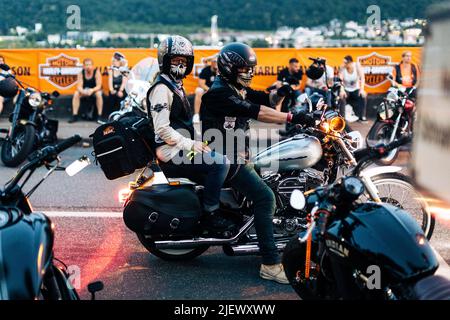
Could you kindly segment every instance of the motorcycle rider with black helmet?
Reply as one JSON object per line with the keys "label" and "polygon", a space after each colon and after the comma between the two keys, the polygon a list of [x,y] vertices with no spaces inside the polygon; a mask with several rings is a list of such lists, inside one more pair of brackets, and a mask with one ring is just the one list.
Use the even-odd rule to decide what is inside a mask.
{"label": "motorcycle rider with black helmet", "polygon": [[218,67],[219,73],[209,91],[203,95],[201,109],[202,130],[204,137],[209,136],[208,130],[218,131],[222,134],[223,144],[221,145],[211,138],[212,145],[216,144],[216,150],[220,149],[233,162],[228,181],[231,186],[253,202],[255,225],[260,251],[262,255],[262,264],[260,270],[260,276],[265,279],[285,284],[289,283],[284,272],[276,245],[274,240],[272,219],[276,208],[275,196],[270,188],[261,178],[254,169],[253,165],[249,162],[248,145],[249,140],[245,139],[245,146],[240,145],[235,141],[242,141],[237,135],[241,132],[246,132],[249,128],[249,119],[255,119],[263,122],[274,123],[293,123],[310,125],[314,123],[313,118],[305,113],[292,114],[277,111],[273,108],[280,104],[285,96],[289,95],[291,89],[289,85],[284,85],[277,90],[269,94],[251,89],[250,85],[254,74],[254,69],[257,64],[256,55],[252,48],[242,43],[230,43],[222,48],[218,57]]}
{"label": "motorcycle rider with black helmet", "polygon": [[196,181],[196,178],[204,177],[204,192],[203,203],[206,223],[213,229],[222,227],[225,222],[214,216],[219,206],[220,192],[224,181],[229,171],[229,161],[222,155],[216,152],[212,152],[208,146],[200,141],[194,141],[194,129],[192,121],[192,112],[184,90],[182,80],[193,70],[194,56],[192,44],[186,38],[175,35],[169,37],[162,41],[158,49],[158,58],[160,73],[147,94],[148,113],[153,122],[155,137],[155,143],[156,155],[167,176],[185,177]]}

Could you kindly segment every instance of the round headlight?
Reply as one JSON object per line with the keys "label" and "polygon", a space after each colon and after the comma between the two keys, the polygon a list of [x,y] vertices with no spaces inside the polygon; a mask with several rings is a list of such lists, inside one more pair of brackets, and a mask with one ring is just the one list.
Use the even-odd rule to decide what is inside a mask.
{"label": "round headlight", "polygon": [[345,121],[342,117],[338,116],[331,118],[329,122],[329,127],[331,131],[337,132],[341,132],[345,129],[345,125],[346,125]]}
{"label": "round headlight", "polygon": [[8,225],[9,220],[9,216],[7,212],[2,210],[0,210],[0,228],[6,225],[7,223]]}
{"label": "round headlight", "polygon": [[393,90],[389,91],[389,92],[386,97],[386,100],[390,102],[394,102],[395,103],[398,99],[398,94],[396,90]]}
{"label": "round headlight", "polygon": [[31,94],[28,99],[30,105],[34,108],[36,108],[41,105],[42,101],[42,97],[40,93],[39,92],[35,92]]}

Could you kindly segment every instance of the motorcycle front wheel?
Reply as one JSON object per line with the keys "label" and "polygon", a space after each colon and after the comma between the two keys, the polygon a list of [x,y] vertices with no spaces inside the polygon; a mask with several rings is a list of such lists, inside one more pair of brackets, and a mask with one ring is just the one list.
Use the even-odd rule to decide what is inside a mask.
{"label": "motorcycle front wheel", "polygon": [[[422,229],[428,240],[430,240],[434,230],[435,224],[435,219],[429,210],[429,208],[423,196],[417,191],[415,189],[411,178],[401,173],[396,172],[394,173],[384,173],[370,178],[377,188],[381,201],[398,207],[410,213],[412,217],[416,220],[418,224]],[[368,195],[363,195],[360,200],[364,202],[369,199]]]}
{"label": "motorcycle front wheel", "polygon": [[16,135],[13,139],[9,139],[5,141],[2,145],[1,154],[1,159],[5,166],[10,167],[15,167],[21,164],[33,150],[35,142],[35,128],[31,125],[26,125],[17,127]]}
{"label": "motorcycle front wheel", "polygon": [[210,246],[202,246],[194,248],[184,249],[154,249],[154,240],[147,238],[142,234],[137,234],[138,239],[141,243],[149,252],[157,257],[167,261],[184,261],[191,260],[204,253]]}

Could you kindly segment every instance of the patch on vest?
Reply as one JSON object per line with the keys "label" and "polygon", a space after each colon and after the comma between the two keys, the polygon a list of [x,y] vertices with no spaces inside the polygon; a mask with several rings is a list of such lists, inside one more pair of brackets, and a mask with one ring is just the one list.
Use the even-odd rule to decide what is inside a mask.
{"label": "patch on vest", "polygon": [[151,111],[154,111],[159,113],[160,112],[164,109],[168,109],[168,105],[169,104],[165,103],[162,104],[159,103],[153,106],[151,106]]}
{"label": "patch on vest", "polygon": [[236,117],[225,117],[224,125],[223,126],[225,130],[233,130],[235,127]]}

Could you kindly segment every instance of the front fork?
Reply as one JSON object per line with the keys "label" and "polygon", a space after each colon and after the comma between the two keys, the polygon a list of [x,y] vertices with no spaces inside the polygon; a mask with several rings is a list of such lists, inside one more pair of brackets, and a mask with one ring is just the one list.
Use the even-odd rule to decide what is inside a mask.
{"label": "front fork", "polygon": [[381,203],[381,200],[379,196],[378,190],[376,186],[372,180],[371,177],[364,175],[363,175],[360,177],[370,197],[374,202]]}
{"label": "front fork", "polygon": [[393,130],[391,134],[391,136],[389,142],[390,143],[394,141],[396,136],[396,135],[399,125],[402,114],[403,113],[399,113],[395,122]]}

